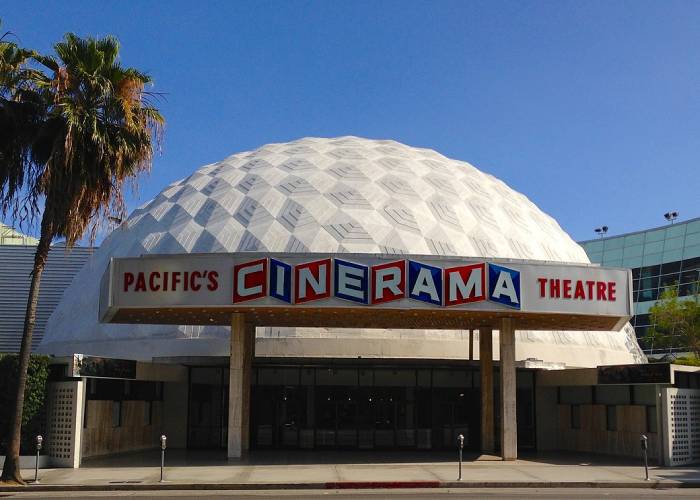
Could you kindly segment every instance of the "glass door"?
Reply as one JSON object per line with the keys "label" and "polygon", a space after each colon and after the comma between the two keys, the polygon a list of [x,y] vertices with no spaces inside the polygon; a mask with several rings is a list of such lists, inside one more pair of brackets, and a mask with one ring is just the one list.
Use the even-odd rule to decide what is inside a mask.
{"label": "glass door", "polygon": [[224,430],[227,425],[228,406],[225,400],[227,395],[224,389],[224,368],[218,367],[192,367],[190,371],[190,380],[188,414],[188,448],[202,448],[217,449],[225,446],[225,439]]}

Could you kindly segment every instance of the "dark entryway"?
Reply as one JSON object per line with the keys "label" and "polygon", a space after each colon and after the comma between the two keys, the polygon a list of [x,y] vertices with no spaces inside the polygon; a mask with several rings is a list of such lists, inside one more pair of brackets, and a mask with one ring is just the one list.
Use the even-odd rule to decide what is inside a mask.
{"label": "dark entryway", "polygon": [[[267,362],[253,367],[250,429],[251,449],[364,450],[453,450],[459,433],[465,435],[465,449],[475,451],[480,450],[480,380],[478,367],[375,366],[343,364],[325,365],[284,365]],[[188,431],[188,449],[221,449],[226,447],[228,410],[228,370],[224,367],[191,367],[190,372]],[[524,449],[534,446],[534,411],[533,372],[518,370],[518,446]],[[498,397],[498,385],[495,386],[495,401]]]}
{"label": "dark entryway", "polygon": [[188,436],[187,447],[191,449],[223,449],[227,446],[229,381],[228,376],[229,372],[227,367],[190,367],[189,372]]}
{"label": "dark entryway", "polygon": [[[476,451],[480,449],[480,401],[479,372],[476,367],[356,366],[337,365],[330,366],[300,366],[260,365],[254,368],[254,380],[251,405],[251,449],[281,449],[438,450],[453,449],[460,433],[465,436],[465,449]],[[521,423],[519,439],[524,448],[534,445],[533,411],[532,372],[524,371],[518,373],[518,415]]]}

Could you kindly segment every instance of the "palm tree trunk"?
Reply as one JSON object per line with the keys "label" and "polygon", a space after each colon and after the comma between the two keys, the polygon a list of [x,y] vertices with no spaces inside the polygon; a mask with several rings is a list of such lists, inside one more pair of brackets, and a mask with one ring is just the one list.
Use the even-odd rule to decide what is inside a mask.
{"label": "palm tree trunk", "polygon": [[41,276],[45,267],[53,235],[51,230],[42,222],[40,239],[36,250],[27,305],[19,358],[17,384],[14,410],[11,415],[10,425],[8,431],[6,458],[0,480],[13,483],[25,484],[21,476],[19,464],[19,459],[21,435],[21,428],[25,390],[27,379],[27,373],[31,350],[33,332],[35,324],[35,318],[39,294]]}

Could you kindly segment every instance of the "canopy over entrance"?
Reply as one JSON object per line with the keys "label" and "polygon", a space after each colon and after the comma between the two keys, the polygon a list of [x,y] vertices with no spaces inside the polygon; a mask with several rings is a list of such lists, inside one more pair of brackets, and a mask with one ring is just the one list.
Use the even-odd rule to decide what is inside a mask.
{"label": "canopy over entrance", "polygon": [[256,326],[314,326],[408,328],[478,328],[480,333],[481,393],[481,440],[483,451],[494,452],[493,352],[492,329],[499,329],[500,367],[500,451],[504,461],[517,458],[515,329],[620,330],[631,314],[631,274],[629,270],[603,268],[590,265],[507,260],[481,260],[453,257],[355,254],[309,254],[237,253],[233,254],[196,254],[112,259],[101,284],[100,321],[119,323],[231,324],[229,392],[228,457],[239,458],[248,451],[251,373]]}

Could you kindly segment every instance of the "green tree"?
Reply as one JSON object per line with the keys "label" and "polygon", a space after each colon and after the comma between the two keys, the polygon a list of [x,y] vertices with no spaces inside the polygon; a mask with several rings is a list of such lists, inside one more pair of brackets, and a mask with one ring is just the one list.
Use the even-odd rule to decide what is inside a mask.
{"label": "green tree", "polygon": [[700,358],[700,298],[698,285],[697,281],[694,285],[694,292],[691,296],[679,297],[677,286],[668,287],[664,290],[660,298],[650,309],[650,320],[653,325],[647,333],[647,339],[662,347],[676,347],[680,346],[688,349],[696,358]]}
{"label": "green tree", "polygon": [[[29,453],[33,452],[31,445],[35,435],[42,432],[42,411],[46,402],[49,356],[32,355],[29,362],[22,418],[23,434],[29,432],[29,436],[23,436],[22,449],[28,448]],[[0,355],[0,429],[7,429],[11,418],[12,400],[17,382],[18,355]],[[0,448],[0,454],[4,454],[6,442]],[[5,436],[0,436],[4,440]]]}
{"label": "green tree", "polygon": [[[4,214],[10,211],[24,220],[40,220],[40,236],[35,255],[20,352],[16,390],[8,433],[7,456],[1,477],[3,481],[23,483],[19,469],[19,456],[23,402],[41,277],[53,238],[64,238],[69,249],[89,230],[93,239],[100,223],[110,216],[123,217],[126,213],[123,196],[123,185],[151,167],[154,146],[159,140],[164,120],[152,101],[154,95],[144,89],[151,81],[149,76],[133,68],[122,67],[118,61],[119,43],[114,37],[82,38],[70,33],[54,46],[55,54],[50,56],[30,52],[30,60],[36,67],[28,68],[25,60],[11,64],[3,63],[0,81],[10,82],[0,100],[0,136],[0,208]],[[17,104],[30,104],[14,112]]]}

